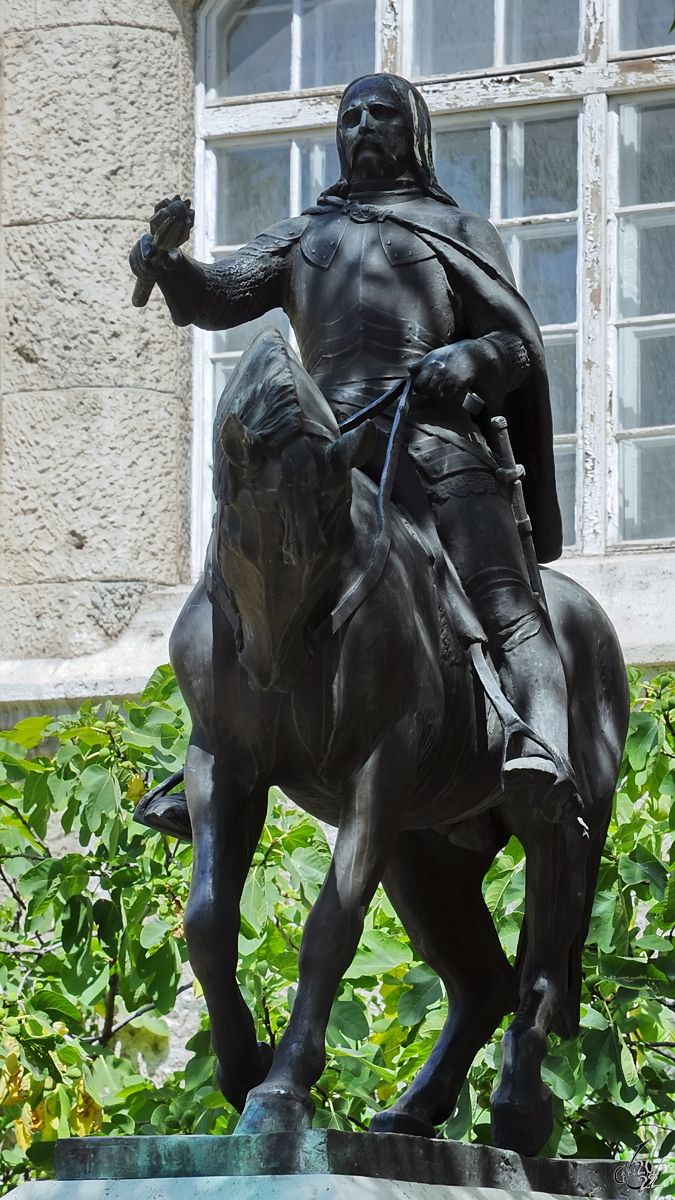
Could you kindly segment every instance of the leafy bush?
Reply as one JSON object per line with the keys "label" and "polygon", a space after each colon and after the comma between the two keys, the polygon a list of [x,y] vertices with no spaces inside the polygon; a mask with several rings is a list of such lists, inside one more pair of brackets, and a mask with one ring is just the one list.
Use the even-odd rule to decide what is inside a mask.
{"label": "leafy bush", "polygon": [[[7,896],[0,904],[0,1077],[1,1179],[5,1190],[27,1177],[49,1177],[55,1138],[88,1134],[230,1133],[237,1117],[217,1089],[205,1008],[186,1068],[157,1085],[116,1051],[124,1025],[167,1033],[162,1018],[174,1007],[186,958],[181,922],[190,878],[192,848],[135,826],[132,811],[152,779],[161,781],[182,765],[189,733],[187,714],[169,667],[156,671],[140,703],[84,705],[75,718],[25,720],[0,739],[0,876]],[[661,1169],[659,1194],[673,1192],[675,1164],[666,1160],[675,1143],[675,674],[646,682],[632,671],[633,715],[613,821],[601,869],[590,937],[585,953],[581,1034],[568,1043],[552,1038],[543,1073],[555,1096],[556,1129],[545,1153],[628,1158],[642,1142]],[[371,1114],[392,1101],[426,1060],[448,1008],[439,979],[413,952],[387,899],[380,890],[369,912],[363,939],[331,1012],[326,1070],[314,1090],[318,1125],[344,1129],[366,1128]],[[331,855],[322,828],[273,789],[265,828],[243,895],[239,981],[258,1024],[259,1036],[274,1043],[282,1033],[297,984],[297,951],[306,914],[317,895]],[[489,1142],[489,1096],[499,1062],[502,1028],[477,1057],[444,1136]],[[524,862],[521,846],[513,838],[486,878],[486,896],[507,952],[513,957],[523,908]],[[79,837],[79,851],[55,854],[59,821],[63,831]]]}

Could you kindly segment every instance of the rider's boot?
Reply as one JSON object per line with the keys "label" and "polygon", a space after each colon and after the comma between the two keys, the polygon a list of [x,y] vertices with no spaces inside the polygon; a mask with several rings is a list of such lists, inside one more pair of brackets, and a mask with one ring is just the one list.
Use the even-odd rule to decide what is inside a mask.
{"label": "rider's boot", "polygon": [[583,807],[573,770],[568,759],[568,698],[562,663],[556,646],[542,621],[519,622],[501,642],[500,676],[504,690],[521,719],[527,723],[543,744],[525,737],[518,755],[507,758],[502,770],[502,782],[507,798],[523,799],[540,811],[546,819],[556,822],[581,817]]}

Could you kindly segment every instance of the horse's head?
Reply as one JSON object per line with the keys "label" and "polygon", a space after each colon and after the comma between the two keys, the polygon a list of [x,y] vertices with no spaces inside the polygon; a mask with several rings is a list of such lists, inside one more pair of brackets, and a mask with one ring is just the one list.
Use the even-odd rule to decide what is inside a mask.
{"label": "horse's head", "polygon": [[256,689],[290,692],[307,660],[306,626],[321,597],[328,595],[353,534],[350,515],[351,468],[368,460],[374,448],[375,431],[370,423],[342,437],[327,402],[279,333],[269,328],[261,332],[242,357],[221,400],[216,418],[214,437],[214,484],[217,502],[214,555],[241,619],[240,661]]}

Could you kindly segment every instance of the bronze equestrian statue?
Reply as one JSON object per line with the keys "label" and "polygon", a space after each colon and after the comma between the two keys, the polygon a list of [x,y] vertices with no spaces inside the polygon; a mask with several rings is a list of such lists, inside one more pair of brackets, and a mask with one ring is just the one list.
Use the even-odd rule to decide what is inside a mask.
{"label": "bronze equestrian statue", "polygon": [[[355,953],[370,900],[381,881],[419,954],[438,972],[449,994],[450,1012],[431,1057],[405,1094],[371,1121],[371,1130],[428,1136],[451,1114],[472,1059],[507,1012],[517,1013],[502,1042],[502,1065],[491,1103],[493,1144],[536,1154],[552,1133],[552,1098],[540,1075],[549,1030],[572,1037],[578,1026],[582,953],[628,720],[627,684],[617,637],[601,608],[577,583],[536,565],[559,557],[562,538],[554,475],[551,413],[541,332],[514,282],[501,240],[489,221],[459,209],[434,176],[429,113],[420,94],[402,78],[381,74],[357,80],[342,94],[337,132],[342,177],[304,214],[273,226],[226,260],[206,266],[180,252],[193,218],[187,201],[163,201],[130,258],[141,304],[156,281],[177,324],[224,330],[283,307],[293,325],[302,363],[274,330],[264,330],[244,354],[220,401],[214,428],[215,519],[204,574],[176,622],[170,656],[195,726],[185,765],[186,816],[175,797],[148,796],[142,805],[148,824],[164,825],[194,838],[195,858],[185,928],[191,963],[205,990],[222,1093],[242,1112],[238,1134],[309,1128],[314,1107],[309,1092],[325,1066],[325,1027],[337,988]],[[296,1004],[277,1050],[256,1042],[254,1024],[236,983],[240,896],[265,817],[271,784],[338,831],[332,864],[302,936]],[[502,950],[480,886],[496,854],[515,834],[527,855],[526,911],[514,968]],[[504,452],[505,415],[524,475]],[[530,513],[514,520],[514,492]]]}

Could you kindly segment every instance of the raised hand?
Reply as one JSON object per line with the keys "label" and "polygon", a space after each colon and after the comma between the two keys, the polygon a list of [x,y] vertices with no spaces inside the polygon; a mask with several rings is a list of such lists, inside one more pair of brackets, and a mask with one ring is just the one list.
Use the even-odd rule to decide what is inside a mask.
{"label": "raised hand", "polygon": [[195,215],[190,200],[182,200],[177,194],[172,200],[165,198],[156,205],[150,221],[151,234],[145,234],[132,249],[129,259],[131,268],[137,279],[132,298],[133,305],[140,308],[147,304],[155,282],[162,270],[167,255],[188,240],[194,224]]}

